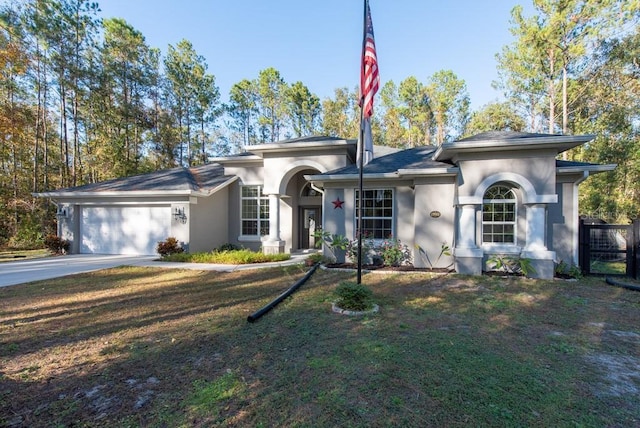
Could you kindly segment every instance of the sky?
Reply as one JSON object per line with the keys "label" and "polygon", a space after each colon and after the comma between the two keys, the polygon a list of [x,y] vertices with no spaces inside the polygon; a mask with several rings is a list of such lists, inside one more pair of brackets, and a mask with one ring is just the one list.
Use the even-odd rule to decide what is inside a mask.
{"label": "sky", "polygon": [[[256,79],[261,70],[272,67],[279,71],[283,79],[290,84],[300,81],[322,100],[334,96],[334,90],[341,87],[356,88],[359,83],[363,25],[363,0],[100,0],[100,18],[121,17],[144,35],[148,44],[166,54],[168,45],[175,45],[182,39],[190,40],[198,54],[204,57],[209,73],[215,76],[223,101],[227,101],[230,88],[243,79]],[[520,3],[529,11],[531,0],[380,0],[370,0],[379,68],[382,86],[390,79],[397,84],[412,75],[424,84],[438,70],[451,70],[466,83],[473,111],[501,98],[501,94],[492,88],[492,82],[497,79],[496,54],[513,41],[509,28],[512,7]]]}

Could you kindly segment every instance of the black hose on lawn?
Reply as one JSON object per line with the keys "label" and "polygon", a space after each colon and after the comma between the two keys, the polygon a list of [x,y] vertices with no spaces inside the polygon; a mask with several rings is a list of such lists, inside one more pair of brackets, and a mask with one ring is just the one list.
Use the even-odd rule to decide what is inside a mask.
{"label": "black hose on lawn", "polygon": [[636,291],[640,291],[640,286],[632,285],[633,284],[628,284],[615,280],[614,279],[610,277],[606,277],[606,279],[605,280],[607,284],[620,287],[631,290]]}
{"label": "black hose on lawn", "polygon": [[274,300],[247,318],[247,322],[254,322],[275,307],[275,306],[295,292],[299,287],[305,283],[308,279],[315,271],[319,265],[317,262],[305,275],[292,286],[284,292]]}

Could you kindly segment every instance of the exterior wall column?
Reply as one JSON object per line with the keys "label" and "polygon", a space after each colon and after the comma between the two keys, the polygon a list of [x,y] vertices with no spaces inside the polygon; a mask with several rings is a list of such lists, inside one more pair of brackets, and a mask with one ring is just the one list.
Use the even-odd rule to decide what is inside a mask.
{"label": "exterior wall column", "polygon": [[454,263],[456,271],[461,274],[478,275],[482,273],[483,249],[479,248],[476,242],[476,214],[477,208],[482,202],[478,203],[474,198],[464,198],[460,197],[458,201],[458,209],[457,234],[456,245],[454,251]]}
{"label": "exterior wall column", "polygon": [[539,278],[553,278],[555,269],[555,261],[556,255],[554,251],[549,251],[546,244],[546,233],[547,220],[546,211],[547,203],[531,203],[526,205],[526,242],[520,256],[530,261],[535,271],[531,276]]}
{"label": "exterior wall column", "polygon": [[457,248],[479,248],[476,244],[476,227],[475,223],[476,219],[476,205],[472,204],[465,204],[460,207],[460,215],[458,223],[458,243]]}
{"label": "exterior wall column", "polygon": [[526,243],[523,250],[530,251],[547,250],[545,239],[546,215],[546,204],[532,204],[526,206]]}
{"label": "exterior wall column", "polygon": [[269,235],[267,240],[263,242],[263,254],[278,254],[284,252],[285,241],[281,240],[280,235],[280,194],[269,194]]}

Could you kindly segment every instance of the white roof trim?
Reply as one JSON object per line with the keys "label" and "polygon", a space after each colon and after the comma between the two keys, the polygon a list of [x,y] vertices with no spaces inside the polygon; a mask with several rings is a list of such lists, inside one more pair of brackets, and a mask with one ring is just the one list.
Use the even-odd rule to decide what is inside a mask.
{"label": "white roof trim", "polygon": [[[305,175],[304,178],[308,181],[320,181],[320,182],[336,180],[343,181],[359,180],[360,176],[359,174],[331,174],[329,175]],[[383,173],[367,174],[363,174],[363,178],[376,180],[389,179],[394,179],[400,177],[396,171],[392,173]]]}
{"label": "white roof trim", "polygon": [[471,152],[496,151],[502,150],[505,151],[520,150],[524,148],[535,149],[545,148],[558,150],[558,152],[562,152],[594,139],[595,135],[561,135],[535,136],[523,138],[472,140],[457,141],[444,143],[436,149],[433,155],[433,160],[449,159],[458,153]]}
{"label": "white roof trim", "polygon": [[139,197],[155,197],[178,196],[209,196],[217,192],[237,180],[239,178],[234,176],[215,187],[210,191],[184,190],[164,190],[128,191],[107,191],[79,192],[69,191],[32,193],[33,196],[38,197],[61,198],[69,199],[92,198],[120,198],[124,197],[128,198]]}
{"label": "white roof trim", "polygon": [[260,163],[263,161],[262,157],[252,154],[248,155],[240,156],[216,157],[209,158],[209,161],[213,163],[225,164],[242,163]]}
{"label": "white roof trim", "polygon": [[598,173],[599,172],[606,172],[614,170],[617,166],[617,164],[600,164],[598,165],[571,166],[558,167],[557,170],[558,173],[582,173],[586,171]]}
{"label": "white roof trim", "polygon": [[209,196],[225,188],[231,184],[239,179],[239,177],[235,176],[234,176],[229,179],[210,190],[211,191],[205,192],[200,192],[199,191],[197,195],[194,194],[194,196],[201,196],[199,195]]}
{"label": "white roof trim", "polygon": [[344,139],[340,140],[320,140],[316,142],[311,142],[307,141],[286,143],[268,143],[256,145],[250,145],[244,146],[245,150],[252,153],[257,152],[284,151],[282,150],[288,151],[293,149],[316,150],[320,150],[332,147],[350,146],[356,144],[358,140],[351,140]]}
{"label": "white roof trim", "polygon": [[458,167],[443,167],[441,168],[430,168],[408,169],[398,169],[397,172],[399,176],[417,176],[424,175],[431,176],[435,175],[446,176],[451,176],[456,175],[460,172]]}

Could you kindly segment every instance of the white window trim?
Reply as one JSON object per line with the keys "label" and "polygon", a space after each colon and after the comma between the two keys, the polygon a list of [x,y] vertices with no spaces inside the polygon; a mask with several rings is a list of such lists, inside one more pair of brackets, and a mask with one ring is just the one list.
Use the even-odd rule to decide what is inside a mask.
{"label": "white window trim", "polygon": [[[396,232],[396,200],[395,189],[386,187],[384,188],[367,188],[363,189],[363,192],[372,191],[391,191],[392,211],[391,217],[364,217],[364,215],[362,220],[369,219],[391,219],[391,235],[393,239],[397,239]],[[353,221],[354,228],[353,228],[355,236],[354,239],[358,238],[357,234],[358,228],[358,212],[357,205],[359,189],[354,189],[354,223]],[[371,239],[375,242],[382,242],[389,238],[387,237],[383,238],[366,238]]]}
{"label": "white window trim", "polygon": [[[513,186],[501,183],[495,183],[485,190],[485,195],[491,188],[499,186],[509,188],[515,199],[485,199],[483,194],[483,197],[481,211],[481,228],[480,235],[483,249],[485,248],[493,252],[508,253],[520,253],[521,248],[518,244],[518,200]],[[514,243],[498,242],[484,242],[484,228],[485,224],[484,215],[484,208],[485,204],[503,203],[506,202],[512,202],[514,205],[514,222],[486,222],[486,224],[506,224],[513,225]]]}
{"label": "white window trim", "polygon": [[[240,215],[239,222],[240,233],[238,237],[238,241],[243,242],[260,242],[265,241],[269,234],[263,235],[258,234],[256,235],[246,235],[242,234],[243,221],[248,219],[243,218],[243,206],[242,202],[246,199],[254,199],[263,200],[269,205],[268,197],[263,194],[264,186],[261,184],[240,184],[239,201],[239,211]],[[259,195],[257,198],[251,197],[243,197],[243,187],[259,187]],[[260,221],[258,218],[258,233],[260,230]],[[260,209],[258,205],[258,216],[260,213]],[[270,220],[267,219],[267,225]]]}

